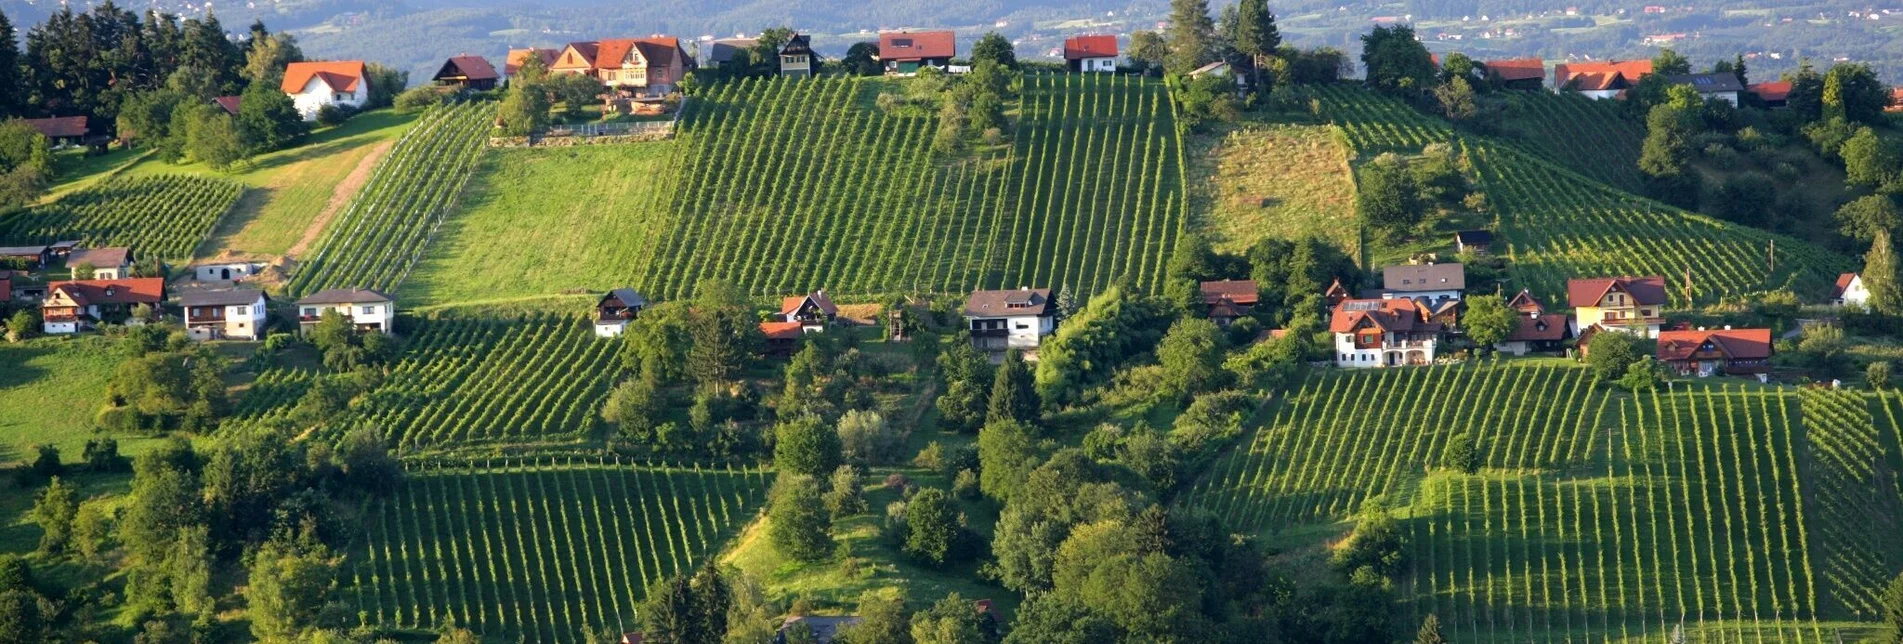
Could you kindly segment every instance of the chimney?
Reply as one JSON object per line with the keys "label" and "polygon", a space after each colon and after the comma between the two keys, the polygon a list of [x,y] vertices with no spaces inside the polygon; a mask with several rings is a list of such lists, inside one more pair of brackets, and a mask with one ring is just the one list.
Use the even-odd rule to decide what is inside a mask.
{"label": "chimney", "polygon": [[1724,325],[1722,330],[1728,331],[1732,330],[1732,326],[1730,325]]}
{"label": "chimney", "polygon": [[1698,328],[1697,326],[1697,330],[1702,332],[1707,330],[1707,328],[1703,326],[1699,326]]}

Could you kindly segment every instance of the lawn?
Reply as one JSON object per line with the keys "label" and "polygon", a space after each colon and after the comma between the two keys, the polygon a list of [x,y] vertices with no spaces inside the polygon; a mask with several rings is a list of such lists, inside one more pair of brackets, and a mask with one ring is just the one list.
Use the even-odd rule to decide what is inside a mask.
{"label": "lawn", "polygon": [[1194,220],[1220,251],[1241,252],[1262,238],[1294,239],[1316,234],[1347,250],[1357,247],[1353,185],[1348,166],[1349,152],[1341,146],[1328,126],[1248,123],[1213,134],[1191,137],[1189,149],[1192,202],[1202,216]]}
{"label": "lawn", "polygon": [[[65,462],[79,462],[85,442],[92,437],[93,414],[103,402],[107,382],[118,360],[111,341],[99,337],[69,338],[45,338],[17,344],[0,344],[0,463],[32,458],[34,445],[47,444],[58,446]],[[118,437],[122,454],[135,454],[158,441],[148,438]]]}
{"label": "lawn", "polygon": [[624,285],[632,259],[662,236],[658,184],[656,175],[675,146],[667,143],[534,149],[493,150],[483,159],[463,198],[463,207],[444,224],[429,253],[403,285],[398,297],[414,306],[475,302],[554,294],[573,289],[599,290]]}
{"label": "lawn", "polygon": [[167,174],[199,174],[237,181],[249,188],[234,213],[222,221],[209,240],[197,250],[201,258],[229,253],[236,256],[267,257],[288,254],[334,200],[341,206],[355,190],[349,185],[338,199],[339,185],[370,157],[408,129],[414,116],[382,110],[361,114],[340,126],[317,131],[302,146],[261,155],[225,174],[198,163],[175,165],[147,157],[124,171],[127,176]]}

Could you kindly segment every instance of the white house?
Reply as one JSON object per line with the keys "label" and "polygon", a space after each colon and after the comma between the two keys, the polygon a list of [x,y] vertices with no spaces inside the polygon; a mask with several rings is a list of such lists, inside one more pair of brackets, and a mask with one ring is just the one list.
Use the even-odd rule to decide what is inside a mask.
{"label": "white house", "polygon": [[224,290],[190,292],[181,296],[180,303],[189,337],[197,341],[220,340],[261,340],[267,320],[268,298],[263,291],[251,288],[236,288]]}
{"label": "white house", "polygon": [[1041,343],[1041,338],[1054,332],[1056,308],[1050,298],[1050,289],[1021,288],[1017,290],[981,290],[972,292],[966,303],[964,313],[974,345],[979,349],[991,352],[1003,352],[1009,349],[1034,350]]}
{"label": "white house", "polygon": [[71,334],[94,328],[101,323],[137,325],[143,322],[133,314],[141,307],[149,309],[154,316],[161,314],[165,285],[164,278],[136,278],[132,279],[64,281],[49,283],[45,297],[40,303],[43,331],[48,334]]}
{"label": "white house", "polygon": [[796,323],[800,325],[803,333],[817,333],[825,331],[827,325],[837,319],[838,308],[823,289],[804,296],[790,296],[782,299],[782,306],[777,315],[784,323]]}
{"label": "white house", "polygon": [[259,264],[248,262],[224,262],[220,263],[199,264],[192,267],[194,280],[200,282],[228,282],[241,279],[255,275],[261,269]]}
{"label": "white house", "polygon": [[319,110],[326,105],[357,108],[367,102],[369,95],[369,85],[363,61],[292,62],[286,67],[281,89],[292,98],[299,114],[307,121],[314,120]]}
{"label": "white house", "polygon": [[323,313],[335,310],[350,320],[358,331],[375,331],[387,334],[393,333],[393,322],[396,312],[393,298],[376,290],[368,289],[327,289],[311,295],[296,302],[300,332],[307,332],[322,320]]}
{"label": "white house", "polygon": [[1831,305],[1839,307],[1851,305],[1868,308],[1870,294],[1858,273],[1844,273],[1839,276],[1833,289],[1830,301]]}
{"label": "white house", "polygon": [[1345,368],[1366,368],[1432,364],[1443,327],[1440,323],[1426,321],[1413,299],[1398,298],[1394,299],[1346,299],[1334,308],[1329,329],[1335,335],[1336,365]]}
{"label": "white house", "polygon": [[[71,280],[117,280],[130,278],[134,260],[132,251],[124,246],[72,251],[68,256],[66,264],[71,272]],[[90,275],[79,275],[81,267],[90,267]]]}
{"label": "white house", "polygon": [[1063,50],[1067,65],[1071,71],[1083,73],[1106,73],[1115,71],[1118,54],[1118,43],[1115,35],[1088,35],[1071,37],[1064,41]]}
{"label": "white house", "polygon": [[627,325],[631,323],[648,304],[642,295],[630,288],[618,288],[606,292],[597,304],[597,313],[594,324],[595,333],[599,337],[606,338],[619,337],[625,330]]}

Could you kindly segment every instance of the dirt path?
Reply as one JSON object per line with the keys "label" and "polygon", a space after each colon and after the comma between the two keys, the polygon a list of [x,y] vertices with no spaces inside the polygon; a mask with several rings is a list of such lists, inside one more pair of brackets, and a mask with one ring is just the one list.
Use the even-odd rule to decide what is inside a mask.
{"label": "dirt path", "polygon": [[337,184],[330,199],[305,231],[303,236],[286,252],[286,257],[293,258],[301,256],[319,237],[331,221],[350,201],[368,180],[376,165],[396,141],[386,141],[377,145],[368,152],[353,171]]}

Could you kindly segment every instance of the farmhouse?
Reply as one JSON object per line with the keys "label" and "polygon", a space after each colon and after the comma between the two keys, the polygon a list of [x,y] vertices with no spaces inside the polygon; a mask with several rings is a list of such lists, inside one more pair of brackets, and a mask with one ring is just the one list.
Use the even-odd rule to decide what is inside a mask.
{"label": "farmhouse", "polygon": [[165,280],[161,278],[62,281],[49,284],[47,297],[40,303],[44,332],[48,334],[71,334],[94,328],[98,323],[137,323],[130,318],[134,308],[143,305],[157,312],[164,299]]}
{"label": "farmhouse", "polygon": [[500,78],[493,66],[485,59],[479,56],[459,55],[448,59],[431,78],[437,86],[455,87],[479,91],[493,90]]}
{"label": "farmhouse", "polygon": [[298,112],[306,121],[315,120],[319,110],[325,106],[357,108],[363,105],[369,98],[369,85],[363,61],[332,61],[328,62],[297,62],[287,65],[280,88],[292,98]]}
{"label": "farmhouse", "polygon": [[607,292],[597,301],[594,328],[596,336],[605,338],[621,336],[630,322],[637,318],[640,312],[647,307],[647,302],[642,295],[630,288],[617,288]]}
{"label": "farmhouse", "polygon": [[918,72],[921,67],[928,66],[943,69],[949,68],[951,59],[956,56],[956,39],[953,31],[931,31],[919,32],[900,31],[880,33],[878,58],[883,65],[887,74],[908,75]]}
{"label": "farmhouse", "polygon": [[1406,365],[1426,365],[1432,363],[1439,338],[1444,329],[1441,324],[1426,321],[1412,299],[1349,299],[1333,308],[1330,327],[1336,341],[1336,365],[1345,368],[1391,367]]}
{"label": "farmhouse", "polygon": [[504,76],[509,77],[516,75],[522,65],[531,58],[539,59],[544,68],[552,68],[556,60],[561,54],[563,50],[544,48],[522,48],[520,49],[511,49],[505,59]]}
{"label": "farmhouse", "polygon": [[693,66],[692,60],[680,46],[678,39],[671,37],[652,37],[635,39],[613,39],[570,43],[559,54],[551,67],[551,72],[588,75],[615,89],[656,96],[672,93],[676,85]]}
{"label": "farmhouse", "polygon": [[1844,273],[1839,276],[1832,290],[1830,305],[1840,307],[1848,305],[1867,308],[1870,294],[1864,282],[1858,273]]}
{"label": "farmhouse", "polygon": [[1792,83],[1788,81],[1772,81],[1747,85],[1746,91],[1752,94],[1767,108],[1774,109],[1785,108],[1788,104],[1788,97],[1792,87]]}
{"label": "farmhouse", "polygon": [[0,267],[7,267],[23,270],[30,270],[42,268],[51,260],[52,255],[49,246],[20,246],[18,247],[0,247]]}
{"label": "farmhouse", "polygon": [[1492,231],[1482,230],[1465,230],[1455,232],[1455,247],[1457,253],[1472,253],[1476,255],[1486,255],[1490,253],[1493,236]]}
{"label": "farmhouse", "polygon": [[1575,63],[1561,63],[1554,67],[1554,87],[1559,90],[1570,90],[1591,98],[1620,98],[1644,76],[1652,73],[1652,63],[1648,60]]}
{"label": "farmhouse", "polygon": [[84,143],[89,128],[87,116],[22,119],[25,123],[39,131],[52,147],[62,147]]}
{"label": "farmhouse", "polygon": [[1068,38],[1064,41],[1063,50],[1067,66],[1073,72],[1115,72],[1118,53],[1118,44],[1117,37],[1113,35],[1085,35]]}
{"label": "farmhouse", "polygon": [[1739,95],[1745,89],[1734,73],[1705,73],[1703,74],[1669,75],[1665,77],[1670,83],[1690,86],[1703,98],[1708,100],[1715,98],[1736,106],[1739,102]]}
{"label": "farmhouse", "polygon": [[256,274],[260,268],[260,264],[249,262],[220,262],[214,263],[197,264],[192,267],[194,281],[203,282],[229,282],[239,280]]}
{"label": "farmhouse", "polygon": [[798,322],[767,321],[759,323],[759,327],[766,341],[765,351],[767,355],[784,357],[792,354],[797,342],[805,334],[804,326]]}
{"label": "farmhouse", "polygon": [[357,331],[374,331],[386,334],[393,333],[393,324],[395,309],[393,298],[376,290],[375,289],[327,289],[308,296],[296,302],[300,332],[308,332],[320,322],[325,312],[336,311],[354,324]]}
{"label": "farmhouse", "polygon": [[1574,333],[1583,335],[1583,330],[1596,325],[1605,328],[1637,333],[1649,338],[1657,337],[1663,321],[1663,308],[1668,300],[1662,276],[1573,279],[1567,282],[1569,303],[1575,310]]}
{"label": "farmhouse", "polygon": [[1041,343],[1041,338],[1055,331],[1055,307],[1050,298],[1050,289],[1034,289],[1026,287],[1015,290],[983,290],[971,292],[963,310],[975,348],[989,352],[1003,352],[1009,349],[1035,349]]}
{"label": "farmhouse", "polygon": [[[134,259],[131,249],[124,247],[109,247],[75,251],[68,255],[66,263],[71,272],[71,279],[80,280],[86,279],[107,280],[123,279],[130,276]],[[82,269],[90,269],[90,275],[79,274]]]}
{"label": "farmhouse", "polygon": [[1655,357],[1681,376],[1707,377],[1720,374],[1735,375],[1759,374],[1768,371],[1770,358],[1773,352],[1771,331],[1767,329],[1732,329],[1728,327],[1718,330],[1699,330],[1665,331],[1659,335]]}
{"label": "farmhouse", "polygon": [[783,77],[804,78],[813,76],[818,56],[811,46],[809,36],[804,34],[793,34],[779,52],[780,73]]}
{"label": "farmhouse", "polygon": [[1201,282],[1199,286],[1200,292],[1207,310],[1208,318],[1224,328],[1239,319],[1251,315],[1259,300],[1258,284],[1252,280],[1223,280]]}
{"label": "farmhouse", "polygon": [[1537,90],[1542,89],[1546,73],[1543,61],[1537,57],[1523,59],[1489,60],[1481,63],[1488,80],[1506,89],[1523,90]]}
{"label": "farmhouse", "polygon": [[237,288],[225,290],[191,292],[181,296],[180,305],[183,310],[185,324],[189,337],[197,341],[220,340],[257,340],[261,338],[267,321],[268,298],[263,291],[251,288]]}
{"label": "farmhouse", "polygon": [[1508,302],[1508,307],[1516,312],[1515,322],[1506,339],[1496,344],[1495,349],[1503,353],[1519,356],[1537,352],[1544,353],[1560,351],[1564,342],[1572,336],[1565,314],[1548,314],[1541,303],[1528,291],[1523,290]]}
{"label": "farmhouse", "polygon": [[1435,263],[1431,263],[1390,266],[1383,270],[1384,289],[1381,296],[1385,299],[1405,298],[1420,301],[1438,308],[1440,302],[1448,300],[1460,301],[1465,287],[1464,265],[1457,263]]}
{"label": "farmhouse", "polygon": [[776,316],[786,323],[800,324],[804,333],[824,332],[826,326],[838,317],[838,309],[823,289],[807,295],[786,297],[782,299],[782,305]]}

